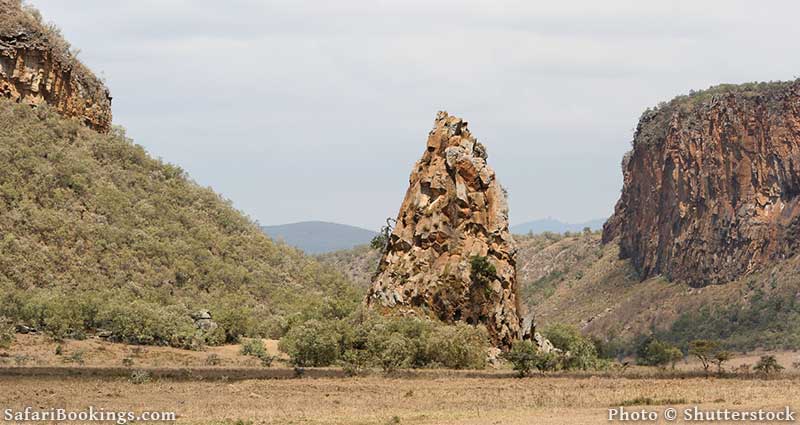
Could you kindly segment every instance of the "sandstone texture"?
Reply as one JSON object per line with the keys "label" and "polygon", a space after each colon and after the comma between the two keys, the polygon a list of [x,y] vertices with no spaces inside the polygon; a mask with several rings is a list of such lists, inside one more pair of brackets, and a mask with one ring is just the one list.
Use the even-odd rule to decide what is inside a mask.
{"label": "sandstone texture", "polygon": [[69,46],[54,29],[45,26],[30,13],[22,9],[18,1],[10,0],[0,0],[0,6],[4,10],[0,14],[0,97],[32,105],[49,104],[65,116],[78,118],[89,127],[101,132],[108,132],[112,123],[111,98],[108,90],[100,80],[94,75],[70,53]]}
{"label": "sandstone texture", "polygon": [[369,306],[384,312],[424,315],[447,322],[462,321],[475,325],[484,324],[497,347],[508,347],[513,341],[522,337],[516,277],[515,244],[508,230],[508,211],[506,195],[486,161],[486,149],[468,131],[467,122],[440,111],[427,141],[427,149],[411,171],[410,184],[366,300]]}
{"label": "sandstone texture", "polygon": [[614,214],[604,226],[603,243],[618,240],[622,257],[629,257],[642,279],[659,274],[698,286],[726,282],[751,272],[774,260],[796,254],[800,236],[800,81],[786,83],[766,83],[716,87],[676,99],[644,114],[636,130],[633,149],[623,161],[624,186]]}

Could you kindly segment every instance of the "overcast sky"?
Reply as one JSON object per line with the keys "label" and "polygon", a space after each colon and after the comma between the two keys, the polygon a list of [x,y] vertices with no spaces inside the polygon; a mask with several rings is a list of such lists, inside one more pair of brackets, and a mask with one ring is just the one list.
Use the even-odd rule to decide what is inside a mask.
{"label": "overcast sky", "polygon": [[333,221],[376,229],[387,216],[395,216],[407,187],[410,170],[423,151],[436,111],[444,109],[469,121],[473,134],[487,146],[490,164],[509,191],[512,224],[549,216],[572,222],[608,217],[621,189],[620,159],[629,146],[637,119],[644,109],[682,93],[720,83],[791,79],[800,74],[798,2],[706,1],[667,2],[625,1],[394,1],[118,0],[32,0],[47,19],[58,24],[72,45],[81,49],[80,58],[107,81],[113,96],[114,120],[153,155],[185,168],[200,185],[211,186],[262,225],[309,220]]}

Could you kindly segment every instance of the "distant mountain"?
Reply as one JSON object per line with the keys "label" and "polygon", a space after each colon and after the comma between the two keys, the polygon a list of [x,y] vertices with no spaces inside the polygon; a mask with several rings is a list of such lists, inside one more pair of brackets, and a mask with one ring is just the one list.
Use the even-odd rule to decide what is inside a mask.
{"label": "distant mountain", "polygon": [[568,231],[571,232],[577,232],[582,231],[586,226],[594,230],[601,230],[606,219],[597,219],[581,223],[565,223],[553,218],[545,218],[514,225],[510,227],[511,232],[515,234],[526,234],[530,233],[537,234],[545,232],[563,233]]}
{"label": "distant mountain", "polygon": [[281,240],[310,254],[318,254],[352,248],[359,245],[368,244],[377,232],[353,226],[335,223],[318,221],[308,221],[289,224],[270,226],[262,226],[262,230],[269,236],[276,240]]}

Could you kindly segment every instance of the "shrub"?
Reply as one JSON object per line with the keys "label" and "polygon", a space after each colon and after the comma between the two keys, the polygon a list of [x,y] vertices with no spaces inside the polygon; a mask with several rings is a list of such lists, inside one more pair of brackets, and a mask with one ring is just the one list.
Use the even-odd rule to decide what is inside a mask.
{"label": "shrub", "polygon": [[539,363],[538,349],[532,342],[527,340],[525,341],[519,341],[512,343],[512,349],[502,355],[507,360],[512,363],[513,369],[518,372],[518,377],[523,377],[528,376],[533,369],[538,367]]}
{"label": "shrub", "polygon": [[470,276],[474,286],[478,288],[483,288],[488,293],[491,283],[496,277],[496,267],[484,256],[474,256],[470,258],[470,265],[471,267]]}
{"label": "shrub", "polygon": [[645,340],[637,351],[637,363],[641,365],[656,366],[663,367],[670,363],[674,367],[676,362],[683,358],[683,353],[677,348],[668,343],[659,340],[652,337]]}
{"label": "shrub", "polygon": [[426,349],[429,362],[453,369],[481,369],[485,367],[488,344],[488,334],[485,327],[474,327],[461,322],[455,325],[438,327],[430,334]]}
{"label": "shrub", "polygon": [[393,333],[378,340],[372,340],[371,350],[375,359],[382,369],[387,373],[391,373],[398,369],[408,368],[414,363],[415,351],[411,340],[399,333]]}
{"label": "shrub", "polygon": [[326,323],[316,320],[310,320],[302,324],[293,326],[280,341],[279,348],[290,356],[292,364],[302,367],[319,367],[328,366],[334,363],[339,359],[340,351],[340,346],[339,342],[341,335],[331,323]]}
{"label": "shrub", "polygon": [[585,370],[589,368],[595,368],[598,364],[598,355],[595,345],[590,339],[583,337],[579,331],[574,327],[562,324],[556,324],[546,329],[543,333],[546,338],[557,348],[563,352],[562,361],[561,366],[566,369],[580,369]]}
{"label": "shrub", "polygon": [[369,354],[366,350],[350,349],[345,352],[342,356],[341,362],[343,370],[347,376],[357,376],[363,373],[369,364],[370,358]]}
{"label": "shrub", "polygon": [[130,344],[161,345],[168,345],[179,348],[201,349],[204,341],[199,337],[186,309],[179,306],[162,306],[140,300],[136,300],[129,302],[120,300],[111,302],[98,313],[98,320],[104,329],[108,329],[112,334],[112,339]]}
{"label": "shrub", "polygon": [[246,304],[244,300],[237,297],[229,297],[224,299],[216,308],[212,309],[212,316],[214,320],[219,326],[215,331],[221,333],[221,335],[215,335],[213,341],[220,343],[214,344],[209,340],[210,345],[220,345],[225,342],[232,343],[239,342],[240,337],[247,335],[254,335],[254,325],[252,321],[254,314],[253,309]]}
{"label": "shrub", "polygon": [[148,371],[144,370],[136,370],[131,373],[130,378],[130,382],[134,384],[143,384],[147,383],[151,381],[151,375]]}
{"label": "shrub", "polygon": [[757,372],[761,373],[767,376],[777,373],[785,368],[779,364],[775,356],[771,355],[766,355],[761,357],[757,363],[753,366],[753,370]]}
{"label": "shrub", "polygon": [[62,360],[66,363],[73,363],[81,365],[85,365],[84,354],[85,356],[85,351],[81,350],[78,350],[74,352]]}
{"label": "shrub", "polygon": [[122,359],[122,363],[124,367],[132,367],[134,364],[134,359],[130,357],[126,357]]}
{"label": "shrub", "polygon": [[14,341],[16,336],[16,330],[14,325],[7,322],[4,317],[0,317],[0,348],[8,349]]}
{"label": "shrub", "polygon": [[221,364],[221,360],[217,354],[213,353],[208,355],[205,361],[205,364],[209,366],[217,366]]}
{"label": "shrub", "polygon": [[240,354],[247,356],[250,356],[258,358],[263,366],[268,367],[272,364],[274,357],[270,355],[263,344],[263,341],[259,339],[252,339],[245,342],[240,349]]}

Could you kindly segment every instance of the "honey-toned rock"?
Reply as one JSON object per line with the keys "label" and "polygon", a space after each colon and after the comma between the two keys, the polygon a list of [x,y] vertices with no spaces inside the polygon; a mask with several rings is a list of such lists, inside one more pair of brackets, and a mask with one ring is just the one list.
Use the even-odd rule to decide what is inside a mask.
{"label": "honey-toned rock", "polygon": [[100,132],[109,132],[112,123],[111,96],[103,83],[70,52],[68,43],[53,29],[42,24],[41,19],[24,9],[18,0],[0,0],[0,7],[3,11],[0,15],[0,97],[32,105],[48,104],[65,116],[78,118],[89,127]]}
{"label": "honey-toned rock", "polygon": [[462,321],[475,325],[485,325],[494,344],[500,347],[507,347],[521,336],[521,319],[516,279],[515,246],[508,229],[508,209],[506,196],[493,171],[487,164],[486,149],[469,133],[467,122],[441,111],[429,135],[426,150],[412,171],[409,186],[366,301],[369,306],[384,312],[424,315],[447,322]]}

